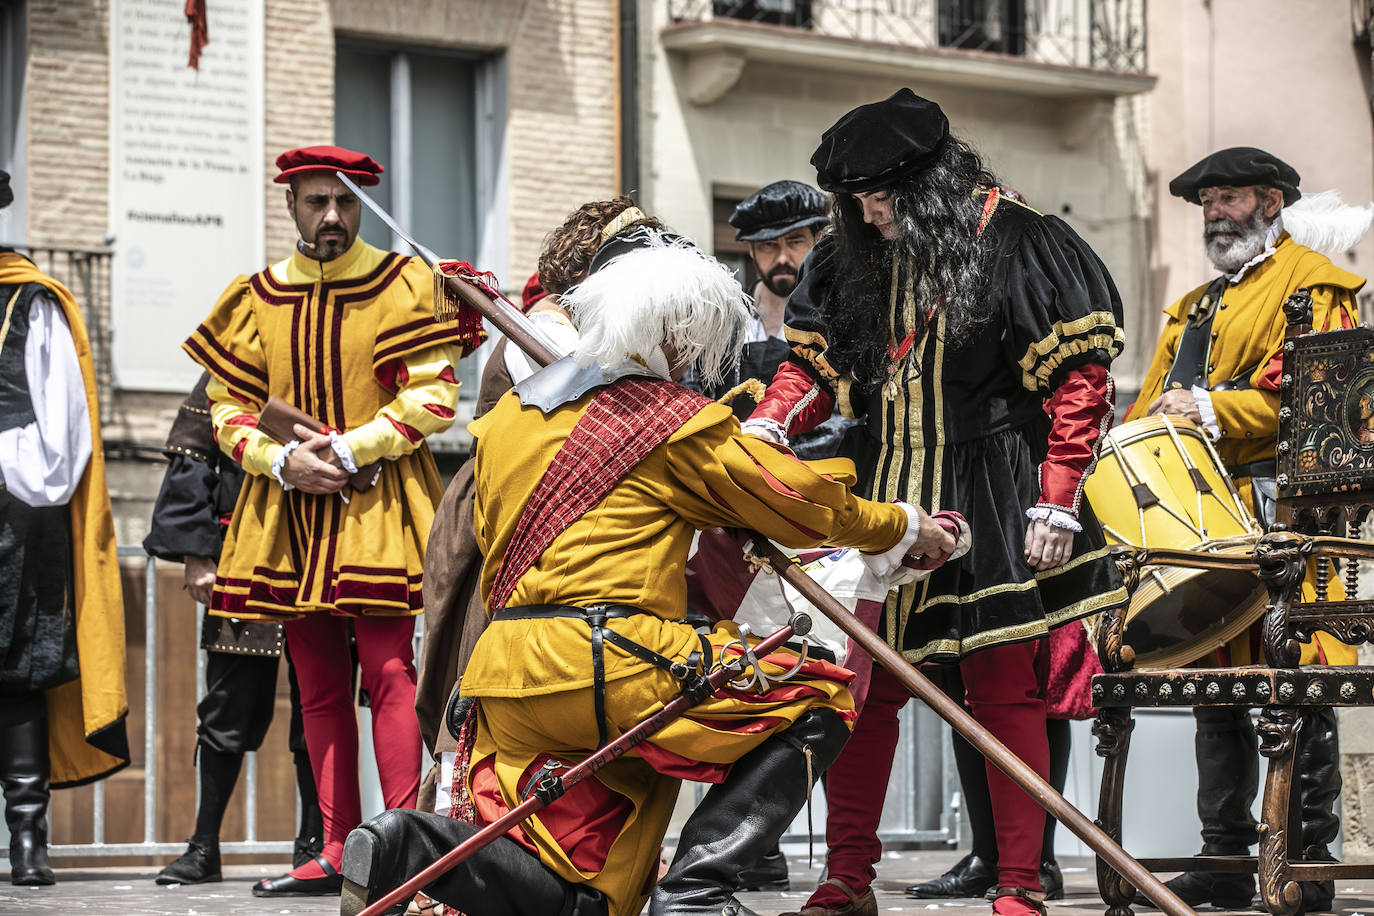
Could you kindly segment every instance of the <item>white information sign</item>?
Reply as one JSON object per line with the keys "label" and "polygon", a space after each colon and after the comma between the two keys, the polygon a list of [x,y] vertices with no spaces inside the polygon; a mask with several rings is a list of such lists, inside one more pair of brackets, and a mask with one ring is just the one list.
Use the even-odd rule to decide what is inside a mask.
{"label": "white information sign", "polygon": [[190,32],[182,0],[121,0],[111,5],[111,234],[114,240],[113,293],[113,365],[117,384],[124,389],[188,391],[201,371],[179,348],[235,275],[264,267],[263,162],[263,85],[264,53],[263,0],[215,0],[207,4],[209,44],[202,51],[198,71],[187,67]]}

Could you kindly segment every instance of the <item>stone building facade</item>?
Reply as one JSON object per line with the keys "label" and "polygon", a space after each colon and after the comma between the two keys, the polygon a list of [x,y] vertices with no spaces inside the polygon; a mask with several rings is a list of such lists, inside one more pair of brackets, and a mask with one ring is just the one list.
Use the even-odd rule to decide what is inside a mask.
{"label": "stone building facade", "polygon": [[[632,191],[646,209],[718,253],[739,257],[724,220],[735,200],[780,177],[814,181],[808,161],[820,132],[846,110],[906,86],[941,102],[956,132],[979,147],[995,172],[1043,212],[1060,215],[1092,244],[1112,271],[1126,305],[1128,348],[1115,367],[1123,406],[1140,383],[1166,304],[1210,275],[1200,251],[1196,209],[1167,196],[1167,179],[1216,147],[1241,144],[1267,147],[1300,168],[1306,189],[1340,188],[1353,203],[1374,199],[1367,35],[1363,55],[1352,53],[1348,11],[1326,0],[1021,0],[1005,3],[754,0],[263,0],[261,149],[264,264],[287,256],[295,240],[271,162],[282,149],[358,136],[378,138],[369,151],[390,167],[396,152],[431,169],[391,206],[423,228],[422,197],[468,208],[471,228],[458,255],[497,273],[507,290],[518,290],[534,265],[543,238],[571,209],[588,200]],[[15,172],[19,201],[0,215],[0,240],[54,251],[56,273],[86,263],[87,302],[98,353],[106,356],[105,431],[120,544],[141,541],[162,470],[158,451],[181,393],[118,387],[122,367],[108,359],[122,328],[112,321],[107,265],[121,254],[121,239],[110,239],[112,8],[143,7],[180,20],[178,0],[0,0],[0,166]],[[1374,783],[1364,729],[1350,729],[1347,810],[1347,849],[1367,854],[1364,796]],[[475,88],[461,101],[396,89],[434,59],[449,61]],[[400,124],[423,127],[463,109],[463,120],[445,136],[465,184],[433,171],[449,151],[399,138]],[[366,100],[344,91],[340,60],[376,62],[391,91]],[[1367,276],[1374,270],[1374,240],[1367,239],[1340,264]],[[185,302],[172,317],[189,331],[213,303]],[[453,461],[466,447],[460,424],[439,446]],[[358,122],[364,100],[383,126]],[[230,277],[206,252],[204,270]]]}

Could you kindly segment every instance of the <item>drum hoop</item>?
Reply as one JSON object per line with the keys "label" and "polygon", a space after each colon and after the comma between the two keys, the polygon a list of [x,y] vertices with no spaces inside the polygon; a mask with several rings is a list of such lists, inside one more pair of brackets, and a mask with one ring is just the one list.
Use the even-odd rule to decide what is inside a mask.
{"label": "drum hoop", "polygon": [[[1212,650],[1226,644],[1249,628],[1262,617],[1268,605],[1267,594],[1256,576],[1256,589],[1249,602],[1228,622],[1218,630],[1198,635],[1167,648],[1138,654],[1131,667],[1135,670],[1152,670],[1182,667],[1190,664]],[[1198,553],[1236,552],[1234,548],[1247,547],[1253,548],[1258,542],[1258,535],[1246,534],[1204,541],[1191,550]],[[1141,568],[1139,582],[1143,585],[1152,570],[1167,569],[1181,569],[1197,574],[1220,571],[1173,566],[1164,563],[1146,565]],[[1099,614],[1086,619],[1090,622],[1090,637],[1096,646],[1103,616]],[[1130,627],[1129,603],[1125,611],[1128,615],[1125,626]],[[1131,605],[1139,591],[1139,586],[1131,596]],[[1197,576],[1189,575],[1179,585]]]}
{"label": "drum hoop", "polygon": [[[1113,429],[1106,434],[1100,454],[1104,454],[1119,447],[1125,447],[1155,436],[1168,436],[1168,428],[1162,423],[1158,426],[1151,425],[1149,429],[1136,429],[1124,436],[1120,435],[1129,423]],[[1191,420],[1181,424],[1175,418],[1170,418],[1170,424],[1177,434],[1191,437],[1201,442],[1206,446],[1210,445],[1208,438]],[[1207,450],[1217,461],[1217,467],[1224,467],[1212,448]]]}

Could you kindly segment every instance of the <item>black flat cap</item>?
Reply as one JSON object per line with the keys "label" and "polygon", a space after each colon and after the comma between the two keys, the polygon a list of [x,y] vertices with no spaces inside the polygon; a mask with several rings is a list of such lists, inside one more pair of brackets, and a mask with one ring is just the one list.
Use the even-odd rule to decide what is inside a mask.
{"label": "black flat cap", "polygon": [[1169,192],[1194,204],[1200,204],[1198,193],[1201,189],[1211,187],[1243,187],[1263,184],[1278,188],[1282,191],[1285,206],[1293,204],[1302,196],[1299,188],[1300,176],[1293,167],[1263,150],[1251,147],[1234,147],[1221,150],[1206,157],[1172,180],[1169,185]]}
{"label": "black flat cap", "polygon": [[809,161],[817,170],[817,184],[829,192],[863,193],[887,186],[925,167],[938,155],[949,132],[947,118],[937,104],[903,88],[885,100],[860,106],[850,111],[823,133],[821,143]]}
{"label": "black flat cap", "polygon": [[827,199],[820,192],[805,183],[789,180],[782,180],[768,185],[752,194],[737,206],[728,221],[736,230],[736,241],[759,242],[780,238],[797,229],[810,227],[821,228],[829,223]]}
{"label": "black flat cap", "polygon": [[8,172],[0,169],[0,209],[7,207],[12,203],[14,196],[10,184],[10,176]]}
{"label": "black flat cap", "polygon": [[642,225],[635,224],[615,234],[600,246],[589,265],[588,274],[596,273],[618,257],[640,250],[662,245],[673,245],[681,242],[685,242],[695,248],[695,243],[673,232],[655,229]]}

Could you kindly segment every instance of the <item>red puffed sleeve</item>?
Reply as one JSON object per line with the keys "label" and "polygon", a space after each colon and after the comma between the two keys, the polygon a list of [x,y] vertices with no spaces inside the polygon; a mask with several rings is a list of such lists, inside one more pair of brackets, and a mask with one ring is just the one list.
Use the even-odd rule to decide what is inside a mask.
{"label": "red puffed sleeve", "polygon": [[762,400],[745,423],[761,425],[775,434],[784,444],[793,436],[813,430],[831,416],[834,406],[834,398],[821,381],[789,358],[780,365]]}
{"label": "red puffed sleeve", "polygon": [[1077,517],[1082,498],[1084,481],[1097,461],[1101,440],[1112,425],[1115,394],[1114,382],[1106,366],[1091,361],[1066,372],[1062,381],[1045,402],[1044,407],[1051,420],[1047,455],[1040,468],[1041,495],[1037,506],[1061,510]]}

